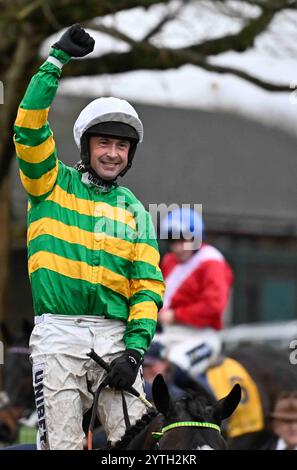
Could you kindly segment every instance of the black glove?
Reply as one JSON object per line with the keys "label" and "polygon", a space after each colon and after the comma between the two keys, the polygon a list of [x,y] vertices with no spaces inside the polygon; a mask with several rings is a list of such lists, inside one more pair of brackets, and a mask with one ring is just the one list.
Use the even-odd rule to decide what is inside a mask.
{"label": "black glove", "polygon": [[93,38],[78,24],[74,24],[69,28],[67,30],[56,43],[51,47],[62,50],[72,57],[83,57],[93,51],[95,42]]}
{"label": "black glove", "polygon": [[142,358],[139,352],[135,350],[131,349],[127,349],[121,356],[113,360],[110,365],[111,371],[107,375],[104,381],[108,386],[117,390],[127,390],[131,388],[135,381],[140,366],[142,362]]}

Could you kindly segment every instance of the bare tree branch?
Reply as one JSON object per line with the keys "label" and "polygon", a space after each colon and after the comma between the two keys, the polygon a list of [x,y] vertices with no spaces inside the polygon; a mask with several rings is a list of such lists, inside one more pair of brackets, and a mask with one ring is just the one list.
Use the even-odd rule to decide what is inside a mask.
{"label": "bare tree branch", "polygon": [[232,50],[242,52],[253,46],[255,40],[261,33],[265,31],[277,12],[275,11],[263,11],[258,17],[252,19],[236,34],[228,35],[211,40],[185,48],[185,51],[190,51],[207,56],[212,55],[217,55]]}
{"label": "bare tree branch", "polygon": [[265,90],[272,92],[288,92],[293,91],[289,84],[284,84],[272,83],[259,78],[252,75],[242,70],[232,67],[218,65],[210,63],[200,58],[195,58],[193,55],[190,59],[192,64],[211,72],[214,72],[220,74],[230,74],[240,78],[257,86]]}
{"label": "bare tree branch", "polygon": [[131,46],[135,46],[139,42],[143,43],[147,42],[154,36],[159,33],[164,26],[170,21],[174,20],[182,9],[182,5],[178,5],[180,6],[175,11],[170,13],[164,16],[144,37],[141,41],[136,41],[129,36],[124,33],[113,27],[108,27],[102,24],[100,25],[97,24],[92,20],[89,22],[84,23],[84,26],[91,28],[96,31],[107,34],[116,39],[118,39],[131,45]]}
{"label": "bare tree branch", "polygon": [[154,70],[166,70],[170,68],[176,68],[189,63],[209,71],[224,74],[230,74],[243,79],[265,90],[273,92],[287,92],[292,91],[289,84],[281,84],[269,82],[254,76],[242,70],[232,67],[222,66],[210,63],[206,61],[204,56],[196,54],[190,51],[166,49],[159,49],[153,46],[149,45],[138,44],[135,48],[128,52],[122,53],[111,53],[103,55],[99,58],[89,59],[82,61],[74,61],[65,68],[63,75],[64,78],[86,75],[93,76],[108,73],[122,73],[127,71],[147,69]]}
{"label": "bare tree branch", "polygon": [[84,23],[85,26],[102,33],[104,33],[116,39],[120,40],[129,44],[133,46],[138,43],[130,37],[128,36],[124,33],[115,28],[102,25],[97,25],[92,22],[91,22]]}
{"label": "bare tree branch", "polygon": [[[14,0],[10,0],[8,7],[0,11],[0,22],[3,21],[14,23],[27,19],[36,20],[42,16],[42,4],[47,2],[51,10],[55,12],[55,17],[57,21],[65,27],[77,22],[85,21],[98,16],[102,16],[115,13],[119,11],[128,10],[137,7],[142,7],[146,9],[155,4],[160,3],[160,0],[87,0],[80,0],[33,0],[21,9],[18,1]],[[168,4],[170,0],[166,0],[161,3]]]}
{"label": "bare tree branch", "polygon": [[[269,10],[277,12],[281,10],[296,9],[297,5],[297,1],[295,0],[244,0],[244,4],[245,3],[249,4],[253,6],[257,6],[263,9]],[[216,0],[219,2],[224,3],[227,1],[225,0]],[[236,0],[241,4],[243,0]]]}
{"label": "bare tree branch", "polygon": [[42,3],[42,10],[45,18],[52,27],[54,29],[58,30],[63,28],[63,25],[58,21],[51,8],[48,2],[47,1]]}
{"label": "bare tree branch", "polygon": [[147,42],[154,36],[159,33],[168,22],[174,20],[178,15],[182,9],[184,5],[179,5],[179,7],[173,12],[171,12],[167,14],[162,18],[160,20],[147,34],[143,37],[142,42]]}
{"label": "bare tree branch", "polygon": [[22,21],[24,20],[29,16],[36,10],[40,8],[44,2],[44,0],[34,0],[25,6],[25,7],[18,11],[17,15],[16,13],[16,18],[18,21]]}

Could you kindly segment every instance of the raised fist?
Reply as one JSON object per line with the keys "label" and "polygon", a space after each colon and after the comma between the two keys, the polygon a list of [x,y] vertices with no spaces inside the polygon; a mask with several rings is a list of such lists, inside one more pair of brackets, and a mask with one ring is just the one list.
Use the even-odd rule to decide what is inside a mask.
{"label": "raised fist", "polygon": [[56,43],[51,47],[62,50],[68,54],[73,57],[83,57],[93,51],[95,42],[93,38],[78,24],[74,24],[69,28],[67,30]]}

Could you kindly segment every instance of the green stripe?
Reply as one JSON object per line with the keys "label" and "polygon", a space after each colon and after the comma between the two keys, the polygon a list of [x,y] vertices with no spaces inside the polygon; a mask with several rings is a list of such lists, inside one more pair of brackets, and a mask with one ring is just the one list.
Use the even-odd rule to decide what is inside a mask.
{"label": "green stripe", "polygon": [[156,327],[156,321],[149,319],[143,319],[139,320],[133,320],[127,323],[127,325],[123,340],[127,348],[136,349],[142,349],[146,351],[150,344],[155,333]]}
{"label": "green stripe", "polygon": [[104,304],[104,313],[107,318],[113,318],[124,321],[126,324],[129,313],[129,306],[127,298],[107,287],[102,285],[97,284],[93,289],[92,300],[90,304],[91,310],[93,312],[102,312],[102,301]]}
{"label": "green stripe", "polygon": [[108,288],[99,284],[95,285],[83,280],[73,279],[63,275],[47,269],[39,269],[31,274],[30,279],[34,305],[34,310],[36,315],[40,315],[44,313],[57,313],[75,315],[80,315],[84,314],[93,315],[99,315],[103,314],[110,318],[122,319],[126,321],[128,314],[128,307],[126,299],[124,297]]}
{"label": "green stripe", "polygon": [[61,74],[61,70],[49,62],[45,62],[39,69],[38,73],[33,76],[30,82],[24,97],[22,101],[20,106],[25,109],[31,110],[40,109],[44,109],[48,108],[51,104],[55,96],[57,90],[58,84],[58,79]]}
{"label": "green stripe", "polygon": [[134,239],[134,230],[127,225],[121,222],[114,221],[110,219],[101,217],[97,217],[81,214],[76,211],[61,207],[59,204],[49,200],[45,200],[41,206],[32,206],[29,212],[29,223],[36,221],[43,217],[51,218],[62,222],[70,226],[74,226],[93,233],[105,233],[111,236],[121,235],[122,239],[132,242]]}
{"label": "green stripe", "polygon": [[52,134],[52,132],[49,126],[48,121],[44,126],[39,129],[35,129],[25,128],[17,126],[14,126],[14,130],[16,134],[15,137],[16,142],[25,145],[32,147],[38,146],[48,139]]}
{"label": "green stripe", "polygon": [[20,169],[22,170],[25,175],[31,179],[38,179],[51,170],[56,166],[56,151],[53,152],[47,159],[39,163],[29,163],[18,157],[17,158],[19,165]]}
{"label": "green stripe", "polygon": [[158,251],[158,245],[156,239],[155,229],[150,215],[147,211],[141,211],[143,212],[139,213],[136,219],[137,223],[138,234],[137,241],[139,243],[144,243],[148,244],[154,248]]}
{"label": "green stripe", "polygon": [[141,302],[149,301],[153,301],[157,305],[159,309],[162,307],[163,301],[161,297],[159,295],[152,291],[148,290],[142,290],[134,294],[130,299],[130,306],[136,305],[137,304]]}
{"label": "green stripe", "polygon": [[[30,201],[31,205],[36,207],[41,201],[45,199],[51,194],[52,190],[49,191],[49,192],[42,195],[38,197],[39,196],[34,196],[27,193],[29,201]],[[29,225],[28,216],[27,217],[27,221],[28,221],[27,225]]]}
{"label": "green stripe", "polygon": [[39,269],[31,274],[30,279],[34,304],[34,308],[35,314],[39,315],[44,313],[79,314],[85,311],[88,311],[88,305],[85,304],[90,286],[88,282],[81,280],[75,280],[46,269]]}
{"label": "green stripe", "polygon": [[50,235],[40,235],[29,242],[28,247],[28,257],[40,251],[47,251],[74,261],[81,261],[85,262],[91,266],[102,266],[128,279],[130,278],[130,272],[132,263],[130,261],[118,256],[108,253],[103,250],[91,250],[79,244],[70,243]]}
{"label": "green stripe", "polygon": [[137,261],[133,263],[132,279],[151,279],[163,282],[163,278],[162,274],[160,270],[157,270],[155,266],[151,264],[146,262]]}

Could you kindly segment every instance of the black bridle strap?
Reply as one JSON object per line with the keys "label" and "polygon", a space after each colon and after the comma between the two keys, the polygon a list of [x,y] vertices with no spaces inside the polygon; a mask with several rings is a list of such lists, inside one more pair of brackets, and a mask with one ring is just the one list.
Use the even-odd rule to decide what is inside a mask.
{"label": "black bridle strap", "polygon": [[106,385],[104,381],[99,385],[99,386],[95,394],[94,399],[92,413],[88,431],[88,450],[92,450],[93,446],[93,433],[95,420],[97,412],[98,401],[100,393],[102,390]]}
{"label": "black bridle strap", "polygon": [[122,405],[124,418],[125,422],[126,430],[129,430],[131,427],[127,405],[127,404],[123,389],[122,391],[121,389]]}
{"label": "black bridle strap", "polygon": [[[106,385],[105,381],[103,381],[99,386],[96,392],[94,397],[92,413],[88,431],[88,450],[92,450],[93,446],[93,433],[95,420],[97,412],[97,408],[98,404],[99,396],[102,390]],[[124,418],[127,431],[131,428],[131,425],[129,417],[127,405],[123,390],[122,392],[121,390],[122,403]]]}

